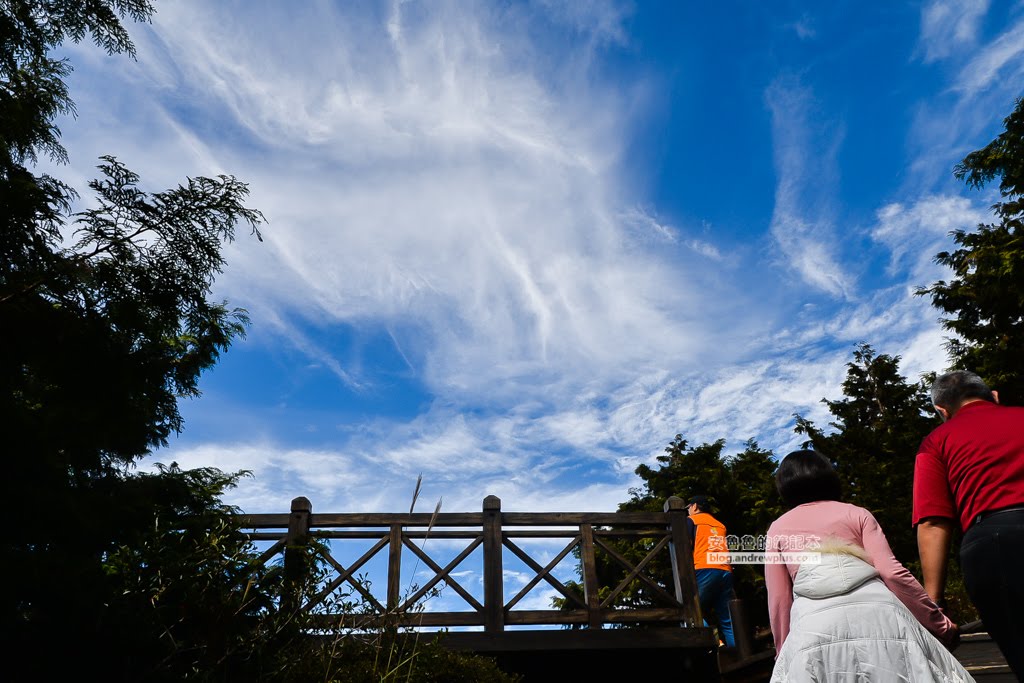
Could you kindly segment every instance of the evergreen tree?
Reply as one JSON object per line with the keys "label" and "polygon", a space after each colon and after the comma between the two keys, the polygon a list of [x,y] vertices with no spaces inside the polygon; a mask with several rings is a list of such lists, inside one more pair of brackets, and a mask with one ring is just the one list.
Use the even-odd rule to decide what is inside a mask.
{"label": "evergreen tree", "polygon": [[877,355],[869,344],[861,344],[855,349],[842,387],[844,398],[835,401],[823,399],[834,419],[830,424],[833,430],[827,433],[801,416],[797,416],[797,432],[808,436],[808,444],[831,460],[839,473],[845,501],[866,508],[875,516],[890,542],[897,559],[906,564],[917,560],[916,536],[911,526],[914,460],[920,442],[939,422],[931,407],[928,391],[923,381],[911,383],[899,373],[899,356]]}
{"label": "evergreen tree", "polygon": [[[726,526],[727,533],[742,545],[734,550],[761,551],[757,540],[764,537],[770,524],[783,511],[773,477],[777,464],[771,451],[760,448],[755,440],[749,440],[741,452],[731,455],[725,455],[725,440],[691,446],[680,434],[665,448],[665,455],[657,456],[658,468],[642,464],[635,470],[644,485],[630,490],[630,500],[619,505],[618,511],[662,511],[666,498],[675,495],[685,500],[694,495],[707,495],[713,503],[713,515]],[[737,596],[747,602],[751,619],[756,625],[767,626],[767,608],[763,569],[760,565],[744,564],[733,567]],[[651,568],[651,575],[666,585],[671,585],[671,567],[664,561]],[[621,577],[621,567],[611,567],[608,574],[601,574],[602,585],[614,585]],[[644,548],[620,548],[620,552],[636,561],[644,556]],[[641,586],[626,597],[636,605],[645,604]],[[749,547],[743,548],[744,539]]]}
{"label": "evergreen tree", "polygon": [[[188,178],[181,186],[153,194],[142,189],[140,178],[110,155],[101,159],[93,208],[71,215],[75,192],[57,179],[31,171],[39,156],[66,161],[55,116],[75,113],[64,79],[72,67],[49,53],[67,40],[91,39],[108,53],[135,53],[122,20],[148,21],[154,9],[147,0],[0,0],[0,330],[0,414],[4,415],[6,464],[0,495],[16,519],[0,539],[0,560],[7,579],[0,584],[0,624],[9,656],[4,672],[10,680],[219,681],[479,681],[512,683],[492,662],[411,638],[311,638],[302,615],[282,609],[283,575],[279,564],[261,565],[258,552],[239,531],[236,510],[222,503],[222,496],[244,473],[227,474],[211,467],[185,471],[172,464],[152,473],[133,473],[132,466],[183,427],[177,400],[199,395],[199,377],[246,330],[246,313],[209,298],[213,282],[224,266],[221,249],[241,222],[256,231],[264,216],[245,204],[248,188],[232,176]],[[302,588],[310,595],[322,589],[326,579],[323,556],[315,556]]]}
{"label": "evergreen tree", "polygon": [[[109,563],[128,547],[138,546],[160,524],[169,529],[200,511],[217,511],[210,493],[230,483],[230,475],[183,477],[165,471],[151,480],[130,473],[132,465],[182,427],[177,400],[198,395],[198,378],[245,328],[245,313],[208,299],[213,281],[224,265],[220,250],[240,221],[256,229],[263,215],[245,206],[247,187],[232,177],[191,178],[177,188],[152,194],[141,190],[137,176],[110,156],[101,160],[101,177],[89,184],[96,197],[94,208],[69,216],[75,193],[58,179],[34,173],[30,167],[41,155],[66,161],[55,116],[75,112],[64,81],[71,65],[50,55],[63,41],[90,38],[108,53],[135,53],[122,19],[147,21],[153,8],[144,0],[4,0],[0,5],[0,330],[0,414],[4,414],[7,459],[0,495],[18,520],[0,539],[0,560],[8,578],[0,588],[0,622],[27,680],[54,680],[63,665],[74,665],[77,675],[106,671],[118,658],[116,605],[122,598]],[[60,646],[60,658],[49,652]]]}
{"label": "evergreen tree", "polygon": [[1013,405],[1024,405],[1024,309],[1024,132],[1024,99],[1018,99],[1014,111],[1004,120],[1005,130],[985,147],[969,154],[955,167],[955,176],[973,188],[980,188],[999,177],[1001,201],[992,206],[996,222],[978,225],[975,231],[957,230],[952,235],[956,249],[938,254],[935,261],[951,268],[953,277],[949,282],[941,281],[917,291],[921,295],[930,295],[933,305],[949,316],[943,319],[944,328],[956,334],[947,341],[953,368],[973,370],[999,392],[1001,402]]}
{"label": "evergreen tree", "polygon": [[714,516],[726,526],[729,534],[738,536],[763,534],[779,512],[780,501],[774,482],[774,473],[777,465],[771,452],[760,448],[755,440],[749,440],[741,452],[730,456],[724,455],[725,439],[692,447],[681,435],[677,435],[665,449],[666,455],[658,456],[657,461],[661,466],[656,469],[644,464],[637,467],[636,474],[644,483],[643,487],[630,489],[631,500],[619,505],[619,511],[661,511],[667,498],[674,495],[685,499],[700,494],[709,496],[714,503]]}

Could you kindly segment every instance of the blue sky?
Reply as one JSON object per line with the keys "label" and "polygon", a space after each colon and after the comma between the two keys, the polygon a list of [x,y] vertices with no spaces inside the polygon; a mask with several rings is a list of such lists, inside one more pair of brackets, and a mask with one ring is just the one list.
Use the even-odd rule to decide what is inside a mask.
{"label": "blue sky", "polygon": [[853,348],[862,340],[901,358],[908,377],[946,365],[938,313],[912,291],[946,276],[931,258],[950,245],[948,231],[985,221],[993,195],[966,188],[951,175],[954,163],[998,134],[1018,95],[1024,63],[1024,9],[1019,2],[953,1],[903,2],[437,2],[162,2],[150,25],[131,26],[137,62],[83,45],[67,48],[76,69],[69,82],[79,116],[61,124],[72,163],[58,173],[83,191],[101,154],[113,154],[141,174],[147,189],[160,190],[193,175],[233,174],[251,185],[251,204],[267,215],[263,244],[243,235],[227,249],[228,267],[214,294],[250,311],[253,327],[202,380],[203,397],[183,404],[186,430],[151,460],[255,472],[229,498],[248,512],[284,512],[293,496],[309,496],[316,511],[407,511],[416,479],[423,475],[420,510],[477,511],[485,495],[498,495],[507,511],[613,510],[639,482],[633,469],[659,455],[678,432],[694,443],[724,438],[735,451],[750,437],[781,455],[796,445],[794,412],[826,424],[821,398],[836,398]]}

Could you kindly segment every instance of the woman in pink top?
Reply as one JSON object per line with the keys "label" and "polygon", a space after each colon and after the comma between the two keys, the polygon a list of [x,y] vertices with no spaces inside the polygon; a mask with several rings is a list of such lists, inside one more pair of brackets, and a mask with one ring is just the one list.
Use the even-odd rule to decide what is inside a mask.
{"label": "woman in pink top", "polygon": [[773,680],[845,680],[836,673],[848,674],[851,680],[944,680],[967,681],[974,680],[948,652],[958,643],[958,629],[937,607],[910,572],[895,558],[881,529],[870,511],[840,501],[840,479],[827,459],[814,451],[805,450],[789,453],[779,466],[775,479],[784,503],[791,508],[771,525],[768,532],[765,573],[771,626],[778,655]]}

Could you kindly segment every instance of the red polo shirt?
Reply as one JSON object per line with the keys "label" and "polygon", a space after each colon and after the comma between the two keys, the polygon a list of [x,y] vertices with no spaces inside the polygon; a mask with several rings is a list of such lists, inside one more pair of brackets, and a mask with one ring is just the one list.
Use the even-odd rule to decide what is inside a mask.
{"label": "red polo shirt", "polygon": [[913,525],[927,517],[959,518],[962,530],[966,531],[978,513],[1003,508],[1024,505],[1024,408],[1002,406],[986,401],[975,401],[962,406],[952,418],[935,429],[923,440],[916,457],[913,496]]}

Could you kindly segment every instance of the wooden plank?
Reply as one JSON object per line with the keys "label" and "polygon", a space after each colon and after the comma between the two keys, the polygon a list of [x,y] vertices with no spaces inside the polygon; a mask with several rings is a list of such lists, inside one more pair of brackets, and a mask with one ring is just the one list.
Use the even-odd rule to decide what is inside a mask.
{"label": "wooden plank", "polygon": [[507,539],[570,539],[576,536],[580,536],[580,526],[573,526],[564,528],[506,528],[503,536]]}
{"label": "wooden plank", "polygon": [[623,527],[636,525],[649,526],[665,525],[667,521],[666,513],[650,512],[573,512],[551,513],[524,513],[504,512],[502,521],[505,527],[539,525],[551,525],[578,526],[582,524],[589,524],[593,526],[608,526]]}
{"label": "wooden plank", "polygon": [[[395,524],[407,527],[429,527],[432,521],[435,528],[456,527],[480,527],[484,521],[481,513],[461,512],[457,513],[393,513],[318,513],[311,515],[310,528],[341,527],[389,527]],[[597,527],[602,526],[628,527],[633,526],[663,526],[668,522],[665,513],[649,512],[630,512],[626,513],[590,512],[530,513],[505,512],[502,516],[502,525],[507,528],[521,526],[553,526],[576,527],[584,523]],[[272,513],[268,514],[239,514],[238,519],[242,529],[288,528],[288,514]]]}
{"label": "wooden plank", "polygon": [[589,622],[590,612],[584,608],[579,609],[559,610],[512,610],[506,613],[506,624],[518,626],[539,625],[585,625]]}
{"label": "wooden plank", "polygon": [[644,607],[646,608],[601,610],[601,617],[605,623],[613,624],[618,623],[633,623],[640,622],[649,624],[654,623],[673,624],[677,626],[683,622],[685,614],[682,608],[674,607]]}
{"label": "wooden plank", "polygon": [[[506,527],[504,533],[506,538],[569,538],[578,534],[578,525],[573,527],[538,529],[530,529],[510,528]],[[664,526],[653,525],[650,529],[641,528],[629,529],[613,529],[593,528],[594,537],[649,538],[658,538],[665,535]]]}
{"label": "wooden plank", "polygon": [[592,526],[588,524],[580,524],[581,540],[581,561],[583,569],[584,596],[590,616],[587,624],[594,629],[599,629],[603,626],[600,614],[599,586],[596,567],[595,546]]}
{"label": "wooden plank", "polygon": [[[379,538],[390,526],[384,525],[378,528],[372,526],[359,529],[337,529],[311,528],[310,536],[323,539],[364,539]],[[529,539],[555,539],[572,538],[578,535],[578,526],[573,528],[531,529],[526,530],[514,529],[505,529],[503,534],[506,538]],[[479,534],[478,528],[468,528],[464,530],[451,530],[439,529],[435,526],[431,531],[406,528],[405,537],[413,539],[437,538],[457,540],[473,538]],[[661,538],[666,534],[662,528],[653,529],[613,530],[594,529],[594,538]],[[287,527],[279,529],[277,525],[269,525],[267,531],[242,531],[243,536],[249,540],[256,541],[277,540],[285,535]]]}
{"label": "wooden plank", "polygon": [[336,527],[389,527],[396,525],[407,527],[430,527],[433,520],[433,527],[481,527],[483,516],[479,513],[438,513],[436,516],[432,513],[317,513],[312,520],[313,528]]}
{"label": "wooden plank", "polygon": [[[962,634],[960,644],[953,652],[954,657],[981,683],[999,683],[1003,681],[1014,682],[1016,678],[998,647],[986,631]],[[980,622],[977,627],[981,627]]]}
{"label": "wooden plank", "polygon": [[[439,530],[435,527],[429,531],[425,530],[421,531],[405,528],[404,537],[410,539],[453,539],[460,540],[476,538],[480,533],[477,528],[455,531]],[[383,530],[375,530],[368,528],[364,530],[331,530],[319,529],[311,532],[314,537],[325,539],[360,539],[379,538]]]}
{"label": "wooden plank", "polygon": [[242,529],[276,528],[283,529],[287,528],[290,514],[273,513],[275,514],[244,514],[238,515],[238,520],[239,524]]}
{"label": "wooden plank", "polygon": [[666,534],[667,521],[664,525],[658,525],[648,529],[639,528],[635,529],[594,529],[595,538],[637,538],[663,538]]}
{"label": "wooden plank", "polygon": [[[677,608],[665,608],[648,607],[644,608],[615,610],[597,610],[603,624],[631,624],[638,623],[674,625],[678,626],[682,617],[682,610]],[[528,625],[589,624],[591,613],[587,610],[577,609],[575,610],[513,610],[506,613],[506,625]]]}
{"label": "wooden plank", "polygon": [[274,556],[280,552],[285,548],[286,543],[285,539],[280,539],[260,555],[253,564],[258,566],[262,566]]}
{"label": "wooden plank", "polygon": [[372,629],[376,628],[415,627],[441,628],[460,627],[483,627],[483,617],[480,613],[464,612],[417,612],[413,613],[383,615],[377,614],[341,614],[333,615],[319,614],[309,615],[310,624],[315,628],[363,628]]}
{"label": "wooden plank", "polygon": [[268,532],[242,532],[242,534],[247,541],[284,541],[286,533],[279,530],[278,531]]}
{"label": "wooden plank", "polygon": [[[333,615],[309,615],[315,624],[344,624],[350,627],[354,624],[421,627],[475,627],[484,626],[484,615],[478,612],[441,612],[421,611],[423,612],[381,613],[353,613]],[[550,626],[587,625],[590,618],[590,612],[583,609],[570,610],[513,610],[505,614],[504,625],[509,626]],[[601,610],[600,614],[604,624],[633,624],[640,622],[651,624],[657,623],[678,626],[681,620],[681,610],[668,608],[644,608],[636,610]],[[671,628],[659,628],[648,631],[679,630]],[[510,633],[515,632],[506,630],[500,633]],[[611,629],[616,631],[630,629]]]}
{"label": "wooden plank", "polygon": [[655,629],[622,629],[606,630],[600,629],[507,631],[499,635],[480,632],[448,632],[440,636],[439,642],[446,647],[483,653],[496,652],[565,650],[575,651],[679,648],[708,648],[716,645],[711,628],[699,628]]}

